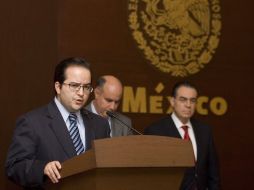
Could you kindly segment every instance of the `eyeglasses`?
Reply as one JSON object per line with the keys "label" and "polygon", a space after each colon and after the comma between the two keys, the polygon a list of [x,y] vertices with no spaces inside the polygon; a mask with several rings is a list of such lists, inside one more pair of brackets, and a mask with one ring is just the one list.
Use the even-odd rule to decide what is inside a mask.
{"label": "eyeglasses", "polygon": [[79,92],[79,91],[82,87],[82,90],[86,93],[91,93],[93,90],[93,88],[89,82],[89,84],[85,84],[83,85],[79,83],[71,82],[69,83],[64,83],[62,84],[68,85],[71,91],[75,92]]}
{"label": "eyeglasses", "polygon": [[188,103],[188,101],[192,104],[196,104],[197,100],[196,98],[191,98],[189,99],[184,97],[180,97],[175,99],[179,100],[178,101],[184,104]]}

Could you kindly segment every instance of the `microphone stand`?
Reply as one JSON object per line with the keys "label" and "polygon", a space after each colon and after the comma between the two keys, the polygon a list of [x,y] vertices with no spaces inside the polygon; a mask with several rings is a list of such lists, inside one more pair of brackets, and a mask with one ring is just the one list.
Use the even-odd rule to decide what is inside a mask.
{"label": "microphone stand", "polygon": [[117,119],[120,123],[121,124],[126,127],[127,127],[133,131],[140,135],[144,135],[143,134],[134,128],[133,128],[129,126],[124,122],[120,119],[119,119],[115,113],[110,111],[107,111],[106,114],[110,117]]}

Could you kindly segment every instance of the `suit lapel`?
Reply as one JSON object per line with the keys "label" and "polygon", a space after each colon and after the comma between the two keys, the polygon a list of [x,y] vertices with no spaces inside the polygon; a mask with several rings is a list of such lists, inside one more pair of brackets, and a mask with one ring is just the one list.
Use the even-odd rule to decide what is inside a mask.
{"label": "suit lapel", "polygon": [[112,137],[117,136],[117,131],[116,120],[113,118],[111,118],[111,129]]}
{"label": "suit lapel", "polygon": [[76,152],[71,139],[65,123],[62,117],[62,116],[54,102],[52,101],[48,106],[49,116],[51,117],[51,121],[50,126],[60,144],[65,152],[70,158],[76,155]]}
{"label": "suit lapel", "polygon": [[87,110],[91,112],[92,112],[92,104],[91,106],[92,102],[91,102],[84,108]]}
{"label": "suit lapel", "polygon": [[86,150],[90,149],[91,148],[91,144],[92,140],[96,139],[95,138],[95,136],[93,128],[94,127],[92,121],[92,116],[88,111],[84,109],[85,110],[81,110],[81,113],[85,128],[85,132],[86,144]]}
{"label": "suit lapel", "polygon": [[169,129],[169,135],[173,137],[180,138],[182,138],[175,124],[174,123],[172,118],[170,114],[168,123]]}
{"label": "suit lapel", "polygon": [[193,129],[196,142],[197,150],[197,163],[200,156],[200,153],[203,151],[200,151],[201,146],[200,146],[202,142],[200,141],[203,141],[199,138],[200,136],[201,135],[197,135],[200,133],[198,129],[199,129],[199,127],[197,123],[192,119],[191,118],[191,122]]}

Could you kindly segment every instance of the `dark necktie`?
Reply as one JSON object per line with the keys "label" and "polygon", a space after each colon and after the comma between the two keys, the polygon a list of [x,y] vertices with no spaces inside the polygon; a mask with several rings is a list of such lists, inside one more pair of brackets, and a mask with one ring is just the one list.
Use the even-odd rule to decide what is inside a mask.
{"label": "dark necktie", "polygon": [[183,126],[182,127],[184,131],[184,138],[182,139],[186,140],[190,140],[189,134],[188,131],[188,126],[185,125]]}
{"label": "dark necktie", "polygon": [[71,138],[73,142],[77,155],[78,155],[84,152],[84,147],[82,142],[80,136],[77,123],[77,115],[75,113],[71,113],[69,116],[70,126],[69,130]]}

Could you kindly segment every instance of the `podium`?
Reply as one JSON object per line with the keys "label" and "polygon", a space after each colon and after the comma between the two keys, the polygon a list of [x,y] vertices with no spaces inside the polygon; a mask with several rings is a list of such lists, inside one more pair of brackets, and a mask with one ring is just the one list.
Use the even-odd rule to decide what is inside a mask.
{"label": "podium", "polygon": [[93,148],[85,153],[68,160],[62,163],[62,167],[61,174],[62,178],[58,184],[47,184],[46,189],[59,190],[144,190],[152,190],[156,189],[160,190],[169,189],[175,190],[179,189],[186,167],[194,167],[194,156],[192,146],[190,142],[175,138],[159,136],[141,135],[139,136],[131,136],[117,137],[106,139],[95,140],[93,143]]}

